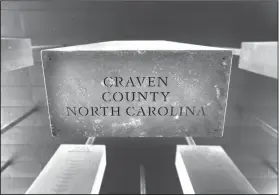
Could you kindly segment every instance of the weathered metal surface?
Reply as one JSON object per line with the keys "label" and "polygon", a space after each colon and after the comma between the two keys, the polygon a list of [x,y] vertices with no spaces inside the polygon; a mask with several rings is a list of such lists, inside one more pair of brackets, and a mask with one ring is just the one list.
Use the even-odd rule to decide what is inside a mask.
{"label": "weathered metal surface", "polygon": [[30,39],[18,38],[1,38],[1,71],[9,71],[18,69],[34,65],[33,54],[32,52],[31,41]]}
{"label": "weathered metal surface", "polygon": [[99,194],[99,192],[101,185],[106,165],[106,150],[105,146],[101,145],[61,145],[45,167],[30,187],[26,193],[27,194]]}
{"label": "weathered metal surface", "polygon": [[277,65],[278,46],[278,42],[244,42],[241,44],[240,57],[239,68],[258,74],[266,76],[273,78],[277,78],[277,73],[278,75],[277,69],[278,63]]}
{"label": "weathered metal surface", "polygon": [[190,146],[188,145],[184,146],[182,145],[177,147],[175,164],[180,181],[183,192],[183,194],[256,194],[256,192],[248,181],[240,171],[222,148],[221,146]]}
{"label": "weathered metal surface", "polygon": [[196,48],[192,51],[177,47],[168,47],[152,50],[153,46],[143,51],[142,47],[134,47],[139,50],[113,50],[109,48],[103,49],[102,44],[96,44],[90,50],[90,45],[49,50],[43,51],[43,64],[49,111],[53,136],[71,133],[78,133],[89,137],[110,136],[133,137],[194,136],[222,136],[224,126],[231,67],[232,52],[217,50],[201,51]]}

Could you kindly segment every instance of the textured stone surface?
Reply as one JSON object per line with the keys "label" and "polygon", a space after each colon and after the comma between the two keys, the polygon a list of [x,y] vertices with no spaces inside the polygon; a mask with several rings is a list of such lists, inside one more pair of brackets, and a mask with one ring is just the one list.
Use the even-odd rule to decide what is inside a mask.
{"label": "textured stone surface", "polygon": [[[165,136],[222,136],[223,131],[231,67],[232,52],[218,49],[193,45],[160,41],[140,42],[124,42],[124,46],[117,42],[111,42],[61,48],[43,51],[43,64],[51,123],[53,136],[71,133],[78,133],[87,136],[160,137]],[[121,97],[119,92],[125,96],[121,102],[113,101],[107,102],[101,97],[106,91],[112,95],[117,92],[116,101]],[[125,97],[127,91],[131,97],[131,92],[136,92],[135,101],[129,102]],[[123,80],[122,86],[115,87],[117,83],[116,78]],[[149,86],[148,77],[153,77],[154,81]],[[108,107],[105,113],[100,106]],[[146,99],[137,94],[139,92],[143,93]],[[159,92],[154,99],[152,92]],[[158,76],[162,78],[165,82],[158,80]],[[105,99],[110,98],[107,92]],[[139,81],[144,81],[140,87]],[[117,110],[113,113],[111,107]],[[107,87],[110,83],[114,87]],[[104,81],[107,77],[112,78]]]}
{"label": "textured stone surface", "polygon": [[10,71],[34,65],[31,41],[30,39],[18,38],[1,38],[1,71]]}

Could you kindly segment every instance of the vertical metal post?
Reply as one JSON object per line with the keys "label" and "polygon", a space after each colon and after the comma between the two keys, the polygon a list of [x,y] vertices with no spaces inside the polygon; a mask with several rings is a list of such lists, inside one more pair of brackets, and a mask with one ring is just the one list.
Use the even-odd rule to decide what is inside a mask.
{"label": "vertical metal post", "polygon": [[145,173],[143,165],[140,165],[140,193],[142,194],[146,194],[146,184]]}
{"label": "vertical metal post", "polygon": [[196,145],[196,144],[193,138],[191,137],[186,137],[186,141],[188,144],[189,145]]}
{"label": "vertical metal post", "polygon": [[85,145],[93,145],[95,140],[95,137],[89,137],[86,142]]}

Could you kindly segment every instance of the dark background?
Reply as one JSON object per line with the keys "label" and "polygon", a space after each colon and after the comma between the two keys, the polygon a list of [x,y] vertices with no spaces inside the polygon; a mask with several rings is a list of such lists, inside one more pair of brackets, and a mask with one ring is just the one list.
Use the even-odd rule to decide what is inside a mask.
{"label": "dark background", "polygon": [[[20,10],[22,15],[22,20],[24,24],[24,35],[32,39],[33,45],[56,44],[71,44],[92,43],[97,41],[118,40],[148,39],[153,40],[168,40],[205,45],[232,47],[240,47],[240,43],[244,41],[277,41],[277,1],[182,1],[141,1],[119,2],[111,1],[60,1],[49,1],[41,2],[43,1],[24,1],[7,5],[2,4],[2,10]],[[8,32],[6,36],[12,36]]]}
{"label": "dark background", "polygon": [[[278,41],[277,35],[277,17],[278,1],[219,1],[139,2],[120,2],[74,1],[35,1],[1,2],[1,37],[24,37],[31,38],[33,46],[54,45],[69,45],[82,44],[113,40],[166,40],[211,46],[240,48],[241,42],[248,41]],[[271,137],[253,122],[246,120],[245,116],[253,114],[277,129],[277,80],[258,75],[238,69],[238,57],[234,56],[224,137],[220,139],[216,138],[206,139],[195,139],[198,145],[221,145],[258,192],[267,193],[276,185],[277,177],[266,164],[277,165],[277,140]],[[101,138],[96,140],[96,144],[107,144],[107,167],[100,193],[139,193],[139,165],[144,164],[146,170],[147,188],[147,193],[182,193],[174,165],[175,145],[180,144],[186,144],[185,138],[156,139],[152,138],[140,139],[123,139]],[[61,142],[57,141],[52,145],[48,121],[38,125],[38,122],[30,121],[27,126],[26,123],[20,124],[15,131],[25,131],[24,136],[18,137],[16,142],[12,131],[0,140],[6,144],[1,146],[1,160],[21,150],[28,145],[28,151],[33,151],[35,147],[37,152],[30,152],[30,162],[40,162],[41,167],[34,173],[34,168],[21,174],[11,169],[10,172],[14,174],[12,178],[5,177],[1,173],[2,182],[1,192],[24,192],[29,186],[54,152]],[[33,98],[45,98],[37,93],[43,93],[43,76],[41,72],[41,63],[39,58],[35,58],[35,65],[27,70],[32,82],[31,89]],[[1,115],[27,106],[25,105],[10,105],[9,86],[4,86],[5,90],[1,97]],[[71,143],[85,143],[85,138],[74,138]],[[28,142],[22,139],[28,135],[33,136]],[[17,88],[27,94],[20,84]],[[1,126],[6,122],[1,116]],[[24,168],[19,166],[18,171]],[[17,98],[21,97],[17,92]],[[26,156],[26,152],[21,155]]]}

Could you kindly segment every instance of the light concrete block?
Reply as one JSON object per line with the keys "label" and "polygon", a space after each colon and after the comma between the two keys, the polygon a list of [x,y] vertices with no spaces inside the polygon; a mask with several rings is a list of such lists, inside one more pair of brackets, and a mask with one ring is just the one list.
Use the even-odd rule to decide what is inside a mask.
{"label": "light concrete block", "polygon": [[9,71],[18,69],[34,65],[34,64],[31,41],[30,39],[20,38],[2,38],[1,36],[1,71]]}
{"label": "light concrete block", "polygon": [[278,64],[277,65],[278,46],[278,42],[244,42],[241,44],[240,57],[239,68],[258,74],[273,78],[277,78],[277,74],[278,74],[277,70]]}
{"label": "light concrete block", "polygon": [[178,145],[177,147],[175,164],[180,181],[182,189],[184,194],[256,194],[256,192],[247,180],[222,148],[221,146],[202,146]]}
{"label": "light concrete block", "polygon": [[33,183],[26,193],[27,194],[95,194],[99,193],[100,188],[106,165],[106,151],[105,146],[101,145],[61,145],[45,167]]}

